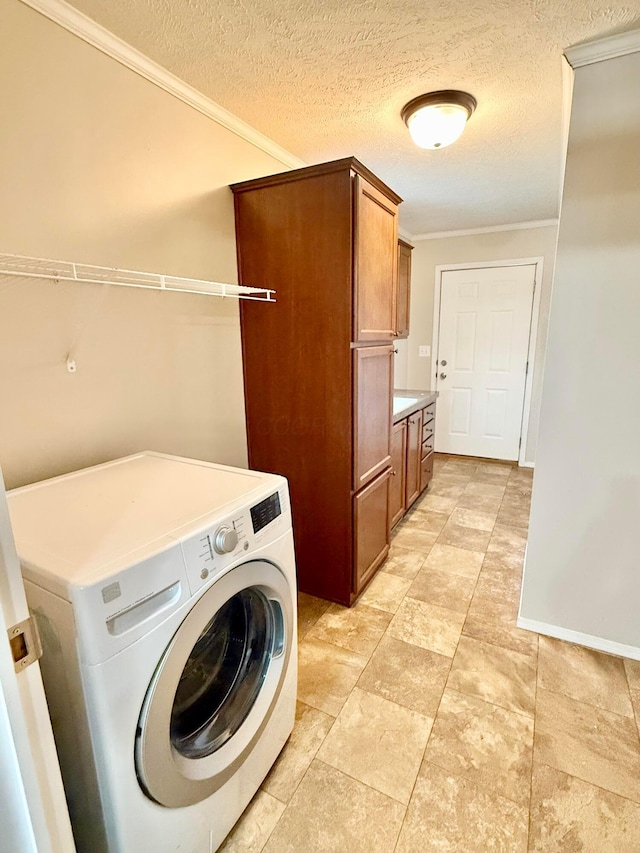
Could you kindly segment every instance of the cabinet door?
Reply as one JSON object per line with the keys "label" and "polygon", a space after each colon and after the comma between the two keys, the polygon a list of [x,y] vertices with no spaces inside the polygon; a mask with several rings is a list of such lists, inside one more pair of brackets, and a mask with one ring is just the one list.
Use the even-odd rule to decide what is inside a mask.
{"label": "cabinet door", "polygon": [[391,436],[391,458],[392,474],[389,484],[389,523],[392,528],[402,517],[405,510],[405,490],[407,422],[405,418],[393,426]]}
{"label": "cabinet door", "polygon": [[409,331],[410,292],[411,272],[411,257],[412,247],[401,240],[398,240],[398,268],[396,304],[396,332],[398,337],[405,338],[409,335]]}
{"label": "cabinet door", "polygon": [[354,465],[353,490],[357,491],[390,464],[390,446],[393,369],[393,347],[388,345],[369,347],[358,347],[353,350],[354,366],[354,414],[353,419]]}
{"label": "cabinet door", "polygon": [[385,341],[395,338],[395,294],[397,283],[397,225],[398,207],[381,192],[358,175],[354,179],[355,202],[354,257],[354,321],[353,338],[354,342]]}
{"label": "cabinet door", "polygon": [[387,556],[389,548],[388,489],[391,469],[388,468],[354,497],[354,566],[353,589],[354,595],[358,595]]}
{"label": "cabinet door", "polygon": [[410,416],[407,420],[408,425],[407,432],[407,452],[406,475],[406,508],[407,510],[416,499],[420,493],[421,460],[422,440],[422,411]]}

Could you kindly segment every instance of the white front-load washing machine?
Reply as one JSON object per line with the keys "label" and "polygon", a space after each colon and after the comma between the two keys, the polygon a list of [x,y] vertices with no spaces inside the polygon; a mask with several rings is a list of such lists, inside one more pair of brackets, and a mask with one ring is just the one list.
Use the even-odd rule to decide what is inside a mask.
{"label": "white front-load washing machine", "polygon": [[295,560],[287,482],[283,477],[152,453],[142,453],[15,490],[7,495],[30,608],[36,615],[43,645],[42,670],[78,853],[170,853],[210,853],[218,848],[258,788],[293,729],[297,675]]}

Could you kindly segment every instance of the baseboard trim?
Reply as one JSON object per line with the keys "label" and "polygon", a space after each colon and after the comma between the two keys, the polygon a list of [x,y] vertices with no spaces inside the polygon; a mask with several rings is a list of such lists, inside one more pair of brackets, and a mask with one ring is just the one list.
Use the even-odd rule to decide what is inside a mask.
{"label": "baseboard trim", "polygon": [[599,651],[621,657],[640,660],[640,647],[631,646],[558,626],[518,616],[516,624],[520,628],[590,648]]}
{"label": "baseboard trim", "polygon": [[520,463],[519,462],[519,467],[522,467],[530,469],[534,469],[535,467],[535,462],[524,461]]}

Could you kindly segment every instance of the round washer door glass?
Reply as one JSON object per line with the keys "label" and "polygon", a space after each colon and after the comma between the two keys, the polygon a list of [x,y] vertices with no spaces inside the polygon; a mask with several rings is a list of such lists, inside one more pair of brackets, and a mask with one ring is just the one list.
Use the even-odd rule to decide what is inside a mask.
{"label": "round washer door glass", "polygon": [[174,698],[170,723],[170,740],[177,752],[187,758],[201,758],[214,752],[226,743],[240,727],[251,710],[261,689],[273,655],[281,653],[284,640],[283,620],[277,602],[270,600],[258,589],[250,587],[237,592],[216,613],[203,630],[193,648],[183,669]]}

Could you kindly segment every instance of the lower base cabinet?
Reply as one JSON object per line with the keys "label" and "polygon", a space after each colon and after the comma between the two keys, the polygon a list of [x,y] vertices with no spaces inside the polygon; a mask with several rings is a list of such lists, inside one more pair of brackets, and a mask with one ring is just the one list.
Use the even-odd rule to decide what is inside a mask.
{"label": "lower base cabinet", "polygon": [[407,421],[405,419],[393,425],[391,437],[391,458],[392,474],[389,485],[389,523],[391,528],[403,517],[405,510],[406,459]]}
{"label": "lower base cabinet", "polygon": [[393,425],[391,440],[391,453],[393,472],[389,489],[389,518],[390,528],[396,525],[429,484],[433,476],[435,405],[434,401],[423,408],[400,420]]}
{"label": "lower base cabinet", "polygon": [[388,468],[354,497],[354,521],[355,551],[353,589],[354,597],[359,595],[386,557],[389,550],[389,483],[392,478],[392,469]]}

